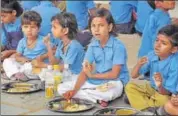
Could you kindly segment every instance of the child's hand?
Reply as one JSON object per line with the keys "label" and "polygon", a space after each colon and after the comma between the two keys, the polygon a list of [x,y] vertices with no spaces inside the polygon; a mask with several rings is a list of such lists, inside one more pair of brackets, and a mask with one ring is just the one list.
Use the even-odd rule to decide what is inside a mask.
{"label": "child's hand", "polygon": [[50,42],[50,34],[48,32],[48,35],[43,38],[43,40],[44,44],[48,47],[50,47],[51,43]]}
{"label": "child's hand", "polygon": [[36,59],[38,62],[42,62],[43,60],[41,55],[40,55],[36,57]]}
{"label": "child's hand", "polygon": [[67,92],[63,94],[63,96],[66,100],[70,100],[76,93],[78,91],[72,90],[71,90],[67,91]]}
{"label": "child's hand", "polygon": [[90,65],[88,61],[84,61],[83,66],[83,68],[85,73],[88,77],[92,77],[92,72],[91,74],[92,70],[92,66],[91,63]]}
{"label": "child's hand", "polygon": [[174,95],[174,93],[171,97],[171,102],[174,106],[178,106],[178,95]]}
{"label": "child's hand", "polygon": [[162,83],[162,77],[160,73],[155,73],[154,76],[154,80],[157,87],[160,87]]}
{"label": "child's hand", "polygon": [[30,62],[30,60],[26,58],[25,58],[20,62],[23,64],[29,62]]}
{"label": "child's hand", "polygon": [[137,64],[140,66],[141,66],[148,62],[148,58],[147,57],[143,57],[139,59]]}

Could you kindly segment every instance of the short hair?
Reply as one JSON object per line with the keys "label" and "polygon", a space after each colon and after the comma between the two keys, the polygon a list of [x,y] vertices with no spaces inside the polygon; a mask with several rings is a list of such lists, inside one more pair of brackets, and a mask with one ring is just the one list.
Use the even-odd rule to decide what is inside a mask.
{"label": "short hair", "polygon": [[90,15],[88,26],[91,32],[91,24],[92,20],[96,17],[105,17],[108,24],[113,24],[113,27],[110,33],[111,34],[115,36],[117,36],[116,32],[115,28],[116,29],[115,23],[111,13],[108,9],[104,8],[97,8],[96,10],[92,15],[91,17]]}
{"label": "short hair", "polygon": [[18,1],[14,0],[2,0],[1,3],[1,12],[8,13],[12,13],[13,9],[14,10],[17,12],[16,17],[18,17],[23,13],[23,9],[19,3]]}
{"label": "short hair", "polygon": [[173,24],[165,26],[159,30],[158,34],[164,35],[170,38],[170,41],[173,46],[178,46],[178,26],[176,25],[171,25]]}
{"label": "short hair", "polygon": [[71,38],[71,40],[75,38],[76,38],[77,33],[78,29],[78,26],[76,18],[74,14],[66,12],[61,12],[63,13],[59,13],[52,17],[51,21],[57,20],[62,27],[64,28],[68,28],[69,29],[68,36],[70,40]]}
{"label": "short hair", "polygon": [[22,21],[22,25],[27,24],[31,24],[31,22],[35,22],[39,28],[41,25],[42,19],[40,15],[40,14],[35,11],[27,11],[23,13],[21,23]]}

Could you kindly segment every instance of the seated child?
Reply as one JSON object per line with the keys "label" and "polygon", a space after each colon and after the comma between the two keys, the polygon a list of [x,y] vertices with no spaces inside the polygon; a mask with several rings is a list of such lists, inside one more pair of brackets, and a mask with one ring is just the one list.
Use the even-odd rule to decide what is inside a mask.
{"label": "seated child", "polygon": [[[52,20],[52,32],[55,38],[57,38],[61,40],[61,44],[58,45],[55,55],[53,55],[52,49],[50,45],[50,39],[49,35],[44,38],[44,41],[47,47],[48,51],[48,56],[50,64],[54,65],[55,64],[59,64],[62,72],[65,67],[63,66],[67,66],[73,75],[74,74],[78,74],[81,72],[83,59],[84,57],[84,50],[83,46],[76,40],[77,29],[78,31],[77,23],[76,19],[74,15],[70,13],[61,13],[52,17],[51,22]],[[44,67],[47,67],[47,64],[44,64]]]}
{"label": "seated child", "polygon": [[164,0],[155,0],[155,5],[156,9],[154,11],[150,16],[145,25],[143,32],[141,44],[138,52],[138,56],[139,58],[144,56],[148,54],[150,51],[154,50],[154,43],[156,39],[156,36],[159,30],[163,27],[169,24],[171,24],[171,20],[170,16],[168,12],[169,10],[174,9],[175,5],[175,0],[168,0],[170,1]]}
{"label": "seated child", "polygon": [[163,27],[158,33],[157,38],[154,45],[154,51],[149,53],[148,55],[143,57],[138,60],[138,62],[132,71],[132,78],[137,78],[140,74],[144,74],[146,72],[150,71],[150,83],[137,84],[133,82],[128,83],[126,86],[125,91],[127,95],[129,101],[132,107],[137,109],[140,110],[148,109],[149,110],[153,109],[153,107],[159,107],[164,105],[168,100],[171,93],[176,93],[176,86],[178,78],[178,72],[177,63],[178,65],[177,57],[177,53],[176,55],[178,44],[178,37],[176,33],[178,32],[178,27],[174,25],[170,25]]}
{"label": "seated child", "polygon": [[106,9],[102,8],[103,9],[97,9],[95,14],[90,18],[89,23],[89,28],[91,31],[94,37],[88,48],[85,56],[85,60],[83,65],[83,69],[80,73],[77,80],[75,81],[70,82],[61,84],[58,86],[58,91],[59,95],[63,95],[66,99],[70,99],[73,97],[84,99],[87,99],[96,103],[98,102],[103,106],[107,106],[109,101],[113,100],[122,95],[124,85],[129,81],[129,75],[126,63],[127,61],[127,56],[125,47],[121,41],[115,37],[114,29],[115,29],[114,21],[110,12]]}
{"label": "seated child", "polygon": [[2,0],[1,3],[1,18],[2,26],[1,31],[2,29],[1,38],[1,61],[5,60],[4,59],[9,57],[15,53],[16,52],[15,48],[16,50],[19,41],[23,38],[23,34],[21,28],[21,22],[20,18],[19,18],[23,11],[23,10],[17,1],[13,0]]}
{"label": "seated child", "polygon": [[[41,22],[42,20],[40,16],[37,12],[33,11],[26,11],[22,16],[22,30],[24,34],[25,37],[19,41],[19,43],[16,52],[17,52],[15,55],[15,59],[13,58],[9,58],[4,60],[3,65],[4,70],[8,78],[17,77],[19,77],[18,76],[23,78],[26,74],[27,77],[26,68],[29,70],[27,71],[30,76],[31,72],[28,71],[32,69],[31,65],[27,65],[26,66],[27,62],[31,62],[32,60],[37,59],[38,56],[47,53],[47,50],[45,45],[43,42],[43,37],[38,34],[40,27]],[[28,78],[34,78],[32,77],[34,76],[30,77]]]}

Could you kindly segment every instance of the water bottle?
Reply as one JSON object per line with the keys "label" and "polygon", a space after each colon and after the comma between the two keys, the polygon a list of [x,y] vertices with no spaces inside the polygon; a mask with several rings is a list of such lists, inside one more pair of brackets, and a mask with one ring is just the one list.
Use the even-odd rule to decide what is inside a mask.
{"label": "water bottle", "polygon": [[54,97],[54,79],[52,78],[47,78],[45,81],[45,97],[48,99],[50,99]]}
{"label": "water bottle", "polygon": [[53,71],[54,85],[54,89],[55,93],[56,93],[58,85],[61,83],[62,79],[62,74],[61,74],[59,65],[54,65],[53,68],[54,70]]}
{"label": "water bottle", "polygon": [[63,77],[63,82],[71,81],[71,72],[69,68],[69,64],[64,64]]}

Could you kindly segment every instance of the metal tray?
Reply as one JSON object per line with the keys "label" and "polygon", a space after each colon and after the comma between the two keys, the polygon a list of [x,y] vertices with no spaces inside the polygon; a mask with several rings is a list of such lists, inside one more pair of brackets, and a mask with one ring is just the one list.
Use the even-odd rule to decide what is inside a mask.
{"label": "metal tray", "polygon": [[[120,115],[115,113],[120,110],[121,110],[125,109],[123,110],[130,110],[136,112],[130,115],[130,116],[135,115],[137,115],[142,112],[135,109],[127,107],[110,107],[108,108],[101,109],[96,111],[93,115],[97,116],[102,115]],[[129,116],[129,115],[128,114],[128,116]]]}
{"label": "metal tray", "polygon": [[[41,85],[38,83],[23,82],[8,82],[10,83],[6,83],[2,85],[1,86],[2,93],[3,92],[11,94],[20,94],[31,93],[36,92],[41,90]],[[15,89],[13,88],[28,89],[30,90],[20,91],[15,91],[17,92],[13,91],[10,91],[10,89]]]}
{"label": "metal tray", "polygon": [[[70,102],[71,102],[71,104],[85,105],[86,107],[85,109],[74,111],[67,111],[65,110],[66,106],[65,104],[64,106],[64,102],[67,102],[67,100],[61,97],[59,98],[55,98],[52,100],[48,102],[47,107],[48,109],[55,112],[68,113],[74,113],[86,111],[91,109],[95,107],[94,103],[90,101],[82,99],[76,98],[72,98]],[[54,104],[58,106],[56,107],[54,107]]]}

